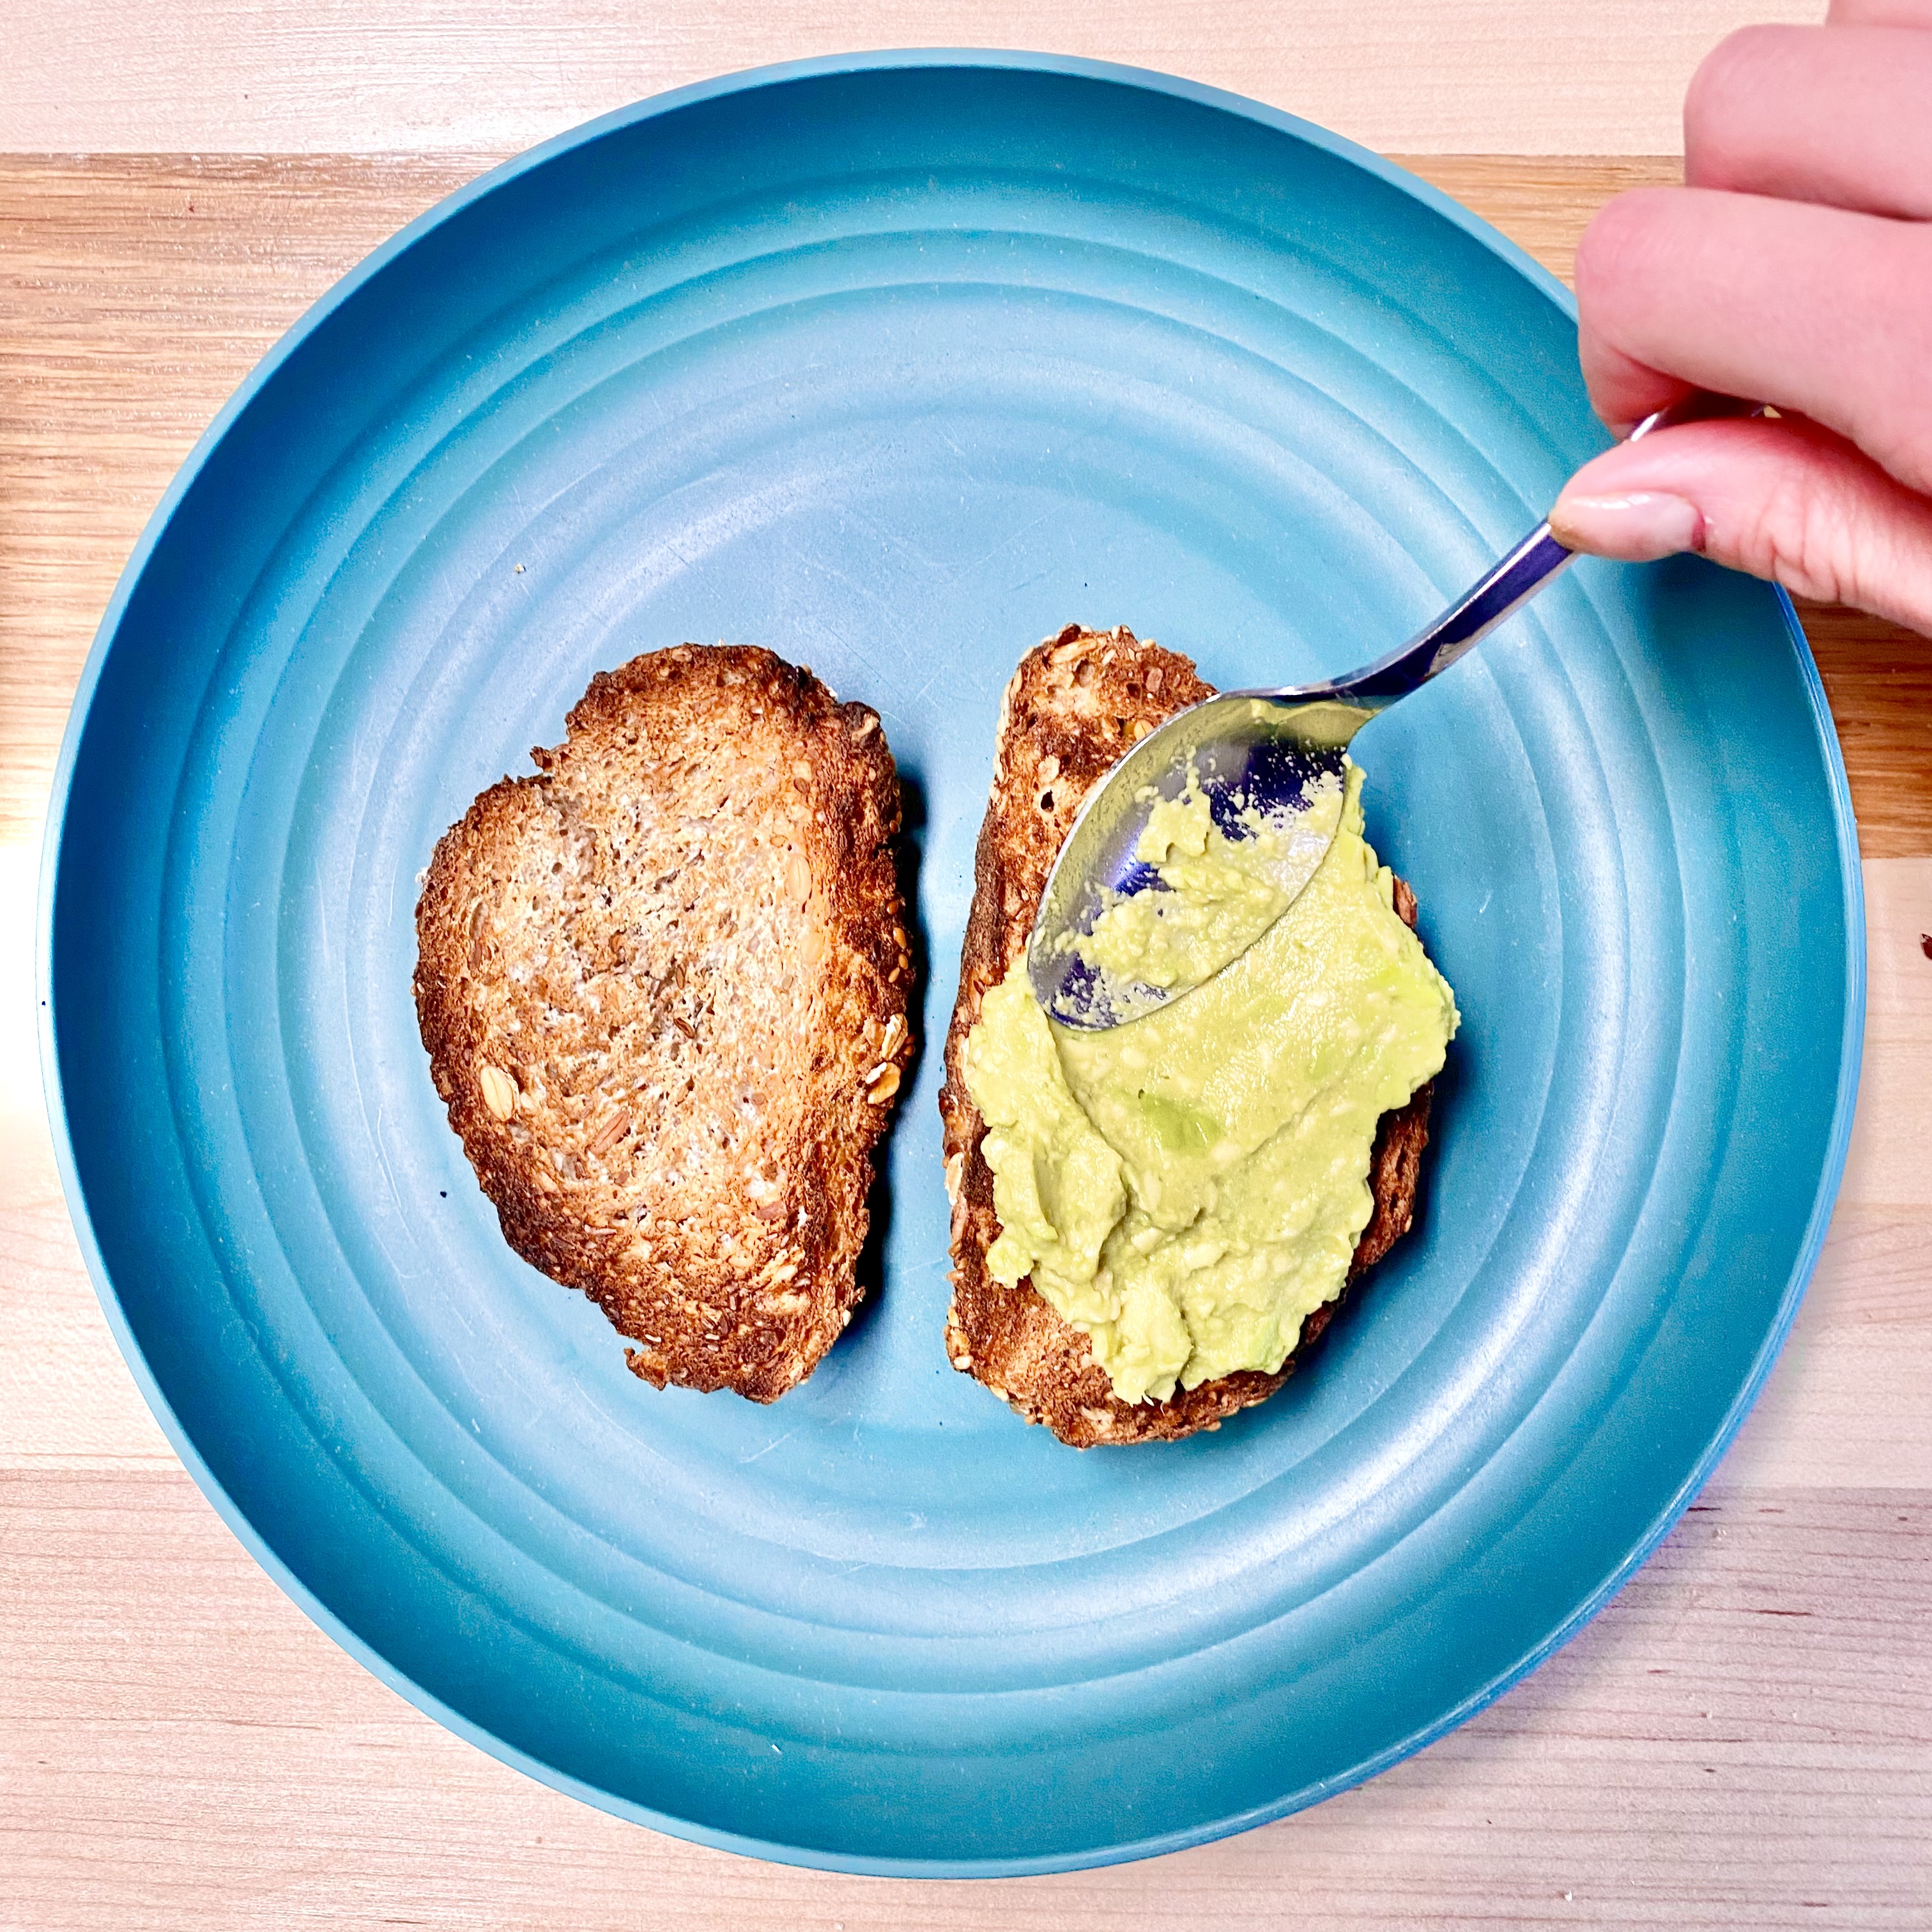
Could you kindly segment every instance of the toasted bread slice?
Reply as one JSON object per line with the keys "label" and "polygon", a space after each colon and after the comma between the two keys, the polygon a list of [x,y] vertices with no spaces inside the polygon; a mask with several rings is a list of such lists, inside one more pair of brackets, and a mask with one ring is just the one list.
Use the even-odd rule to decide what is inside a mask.
{"label": "toasted bread slice", "polygon": [[647,654],[596,679],[568,717],[564,744],[532,753],[540,775],[504,780],[482,794],[437,844],[418,908],[416,999],[434,1083],[512,1246],[540,1270],[595,1298],[629,1346],[628,1364],[644,1380],[772,1401],[812,1371],[861,1298],[855,1268],[867,1230],[872,1156],[912,1051],[905,1014],[911,968],[891,844],[901,820],[898,778],[876,715],[764,649],[688,646]]}
{"label": "toasted bread slice", "polygon": [[[1274,1374],[1241,1371],[1183,1391],[1163,1402],[1130,1403],[1118,1399],[1088,1340],[1024,1280],[1010,1287],[988,1274],[984,1257],[999,1232],[991,1172],[980,1152],[986,1127],[962,1076],[963,1048],[985,995],[1022,956],[1048,873],[1086,794],[1138,737],[1185,707],[1215,694],[1186,658],[1138,640],[1124,628],[1098,634],[1073,625],[1028,653],[1003,696],[991,794],[976,850],[975,893],[964,944],[959,989],[946,1043],[945,1084],[940,1095],[954,1274],[946,1347],[956,1368],[974,1376],[1020,1413],[1076,1448],[1176,1438],[1214,1426],[1237,1410],[1266,1399],[1286,1379],[1294,1354]],[[1384,1256],[1411,1224],[1432,1094],[1427,1084],[1380,1123],[1370,1178],[1376,1206],[1351,1264],[1351,1281]],[[1333,1303],[1306,1317],[1295,1354],[1315,1341],[1332,1318]],[[1416,905],[1406,884],[1396,882],[1396,910],[1412,927]]]}

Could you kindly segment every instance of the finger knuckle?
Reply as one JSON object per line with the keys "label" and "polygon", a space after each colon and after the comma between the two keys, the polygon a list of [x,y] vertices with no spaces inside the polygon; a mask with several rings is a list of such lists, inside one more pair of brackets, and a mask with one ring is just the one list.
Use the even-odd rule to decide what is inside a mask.
{"label": "finger knuckle", "polygon": [[1686,91],[1683,118],[1687,140],[1694,136],[1706,140],[1720,134],[1750,107],[1766,82],[1767,68],[1776,65],[1782,58],[1781,28],[1750,25],[1733,30],[1700,62]]}
{"label": "finger knuckle", "polygon": [[1845,595],[1858,536],[1839,493],[1809,490],[1794,481],[1782,486],[1768,506],[1766,538],[1771,550],[1769,574],[1804,596],[1835,602]]}
{"label": "finger knuckle", "polygon": [[1578,299],[1587,307],[1601,308],[1607,298],[1646,284],[1655,261],[1660,239],[1667,219],[1666,198],[1680,191],[1667,188],[1641,188],[1628,190],[1604,205],[1587,226],[1577,248],[1574,274]]}
{"label": "finger knuckle", "polygon": [[1870,538],[1852,493],[1834,480],[1798,469],[1783,478],[1766,492],[1748,528],[1737,533],[1736,562],[1751,573],[1776,582],[1798,595],[1825,602],[1858,600],[1861,562],[1866,557]]}

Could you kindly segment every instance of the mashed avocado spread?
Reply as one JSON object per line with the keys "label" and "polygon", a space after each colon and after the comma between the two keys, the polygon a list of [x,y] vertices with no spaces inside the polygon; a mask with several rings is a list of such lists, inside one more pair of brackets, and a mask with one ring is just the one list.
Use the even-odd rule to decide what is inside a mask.
{"label": "mashed avocado spread", "polygon": [[[1192,769],[1183,795],[1154,804],[1136,850],[1135,858],[1154,867],[1166,890],[1113,896],[1086,937],[1060,939],[1114,983],[1131,1011],[1134,986],[1162,989],[1198,985],[1248,948],[1303,890],[1333,840],[1344,806],[1343,787],[1330,776],[1286,821],[1268,819],[1250,806],[1235,815],[1241,836],[1231,839],[1217,826]],[[1142,1010],[1150,1010],[1162,1002],[1155,997]]]}
{"label": "mashed avocado spread", "polygon": [[1201,980],[1186,995],[1109,1030],[1084,1033],[1050,1022],[1031,993],[1023,957],[986,998],[964,1049],[965,1083],[982,1116],[1000,1233],[986,1256],[994,1277],[1012,1285],[1025,1278],[1065,1318],[1088,1334],[1119,1399],[1154,1401],[1239,1370],[1278,1370],[1310,1312],[1338,1294],[1373,1203],[1366,1177],[1378,1120],[1439,1071],[1459,1020],[1452,992],[1393,908],[1393,880],[1364,838],[1360,769],[1351,764],[1331,808],[1340,819],[1334,842],[1298,898],[1282,884],[1284,850],[1265,826],[1231,840],[1216,829],[1198,790],[1155,809],[1138,852],[1163,881],[1108,908],[1082,949],[1106,971],[1159,986]]}

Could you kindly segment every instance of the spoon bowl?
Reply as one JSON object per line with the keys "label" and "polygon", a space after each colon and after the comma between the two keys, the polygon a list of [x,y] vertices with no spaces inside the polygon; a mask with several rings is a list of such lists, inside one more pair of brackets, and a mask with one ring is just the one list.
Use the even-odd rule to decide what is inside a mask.
{"label": "spoon bowl", "polygon": [[[1178,798],[1193,783],[1207,799],[1214,823],[1228,837],[1240,838],[1244,815],[1257,810],[1278,825],[1297,818],[1312,828],[1312,804],[1328,783],[1340,784],[1348,745],[1380,705],[1262,690],[1220,694],[1181,711],[1136,744],[1091,793],[1079,812],[1050,875],[1029,943],[1028,970],[1036,998],[1053,1018],[1085,1030],[1120,1024],[1189,989],[1186,983],[1160,988],[1138,979],[1123,984],[1090,962],[1077,946],[1108,904],[1143,890],[1162,889],[1158,872],[1138,853],[1154,805]],[[1290,841],[1292,874],[1277,880],[1292,898],[1321,862],[1333,832]]]}

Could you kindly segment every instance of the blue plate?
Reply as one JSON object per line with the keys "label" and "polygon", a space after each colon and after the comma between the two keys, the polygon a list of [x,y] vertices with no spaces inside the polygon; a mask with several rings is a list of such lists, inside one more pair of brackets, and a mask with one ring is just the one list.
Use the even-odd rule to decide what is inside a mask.
{"label": "blue plate", "polygon": [[[46,1052],[68,1194],[110,1320],[185,1463],[248,1546],[309,1613],[386,1681],[485,1749],[594,1804],[709,1844],[848,1870],[973,1874],[1070,1868],[1187,1845],[1285,1813],[1370,1775],[1473,1712],[1577,1628],[1649,1550],[1711,1468],[1767,1370],[1815,1256],[1844,1156],[1862,1026],[1862,922],[1852,824],[1836,741],[1804,641],[1778,595],[1701,565],[1580,568],[1465,664],[1364,734],[1372,837],[1419,891],[1427,939],[1462,1004],[1419,1222],[1281,1395],[1210,1436],[1127,1451],[1070,1452],[946,1364],[946,1222],[934,1102],[1000,688],[1022,650],[1069,620],[1132,624],[1229,685],[1312,680],[1382,651],[1474,575],[1598,447],[1561,289],[1478,221],[1390,166],[1282,115],[1172,80],[1030,56],[868,57],[720,81],[623,112],[499,170],[382,248],[295,328],[225,410],[167,494],[118,588],[82,682],[62,761],[44,896]],[[808,1382],[772,1408],[641,1386],[599,1313],[512,1257],[433,1094],[410,997],[417,873],[473,794],[550,741],[594,670],[680,639],[766,643],[881,712],[910,800],[928,1047],[892,1136],[867,1311]]]}

